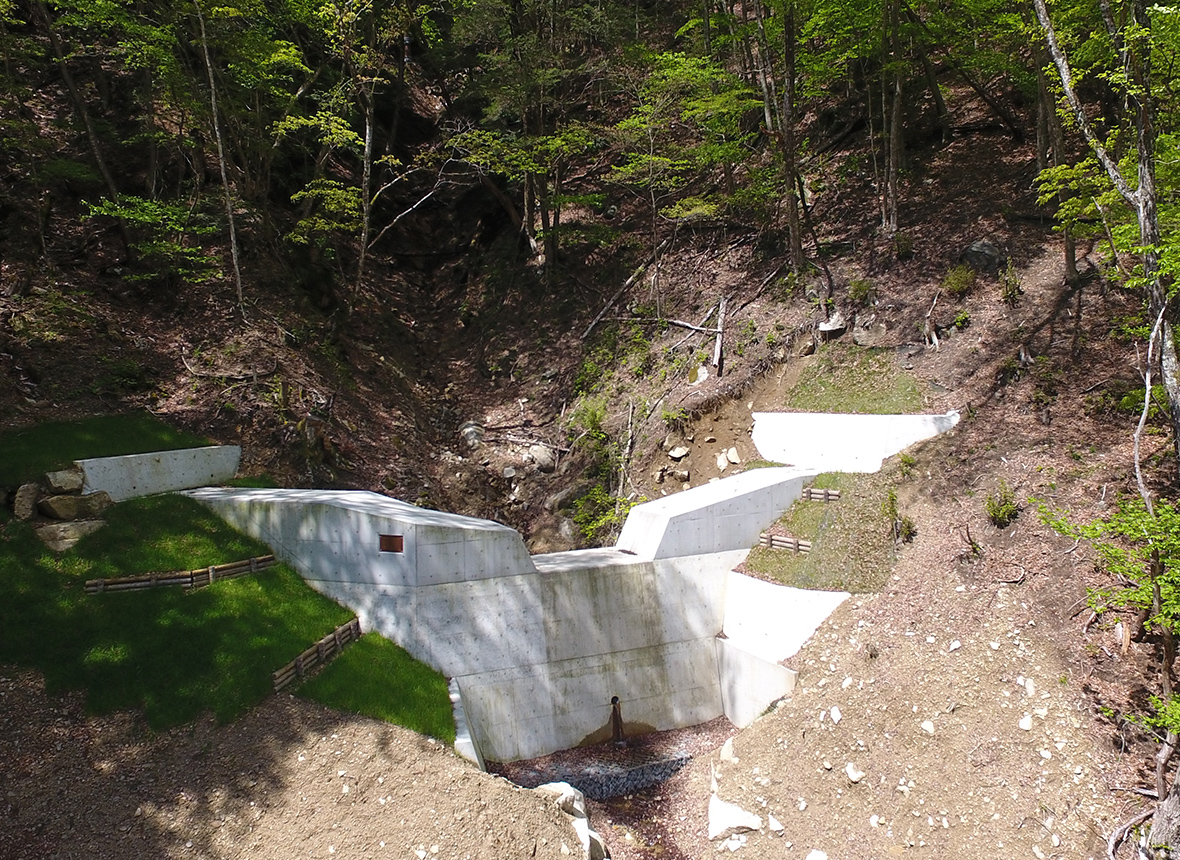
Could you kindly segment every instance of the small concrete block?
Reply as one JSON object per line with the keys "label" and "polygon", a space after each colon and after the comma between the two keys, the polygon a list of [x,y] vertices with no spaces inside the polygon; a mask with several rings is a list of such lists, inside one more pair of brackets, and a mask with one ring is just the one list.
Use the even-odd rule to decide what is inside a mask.
{"label": "small concrete block", "polygon": [[76,494],[82,491],[84,480],[84,472],[77,466],[70,468],[46,473],[46,477],[50,490],[57,494]]}

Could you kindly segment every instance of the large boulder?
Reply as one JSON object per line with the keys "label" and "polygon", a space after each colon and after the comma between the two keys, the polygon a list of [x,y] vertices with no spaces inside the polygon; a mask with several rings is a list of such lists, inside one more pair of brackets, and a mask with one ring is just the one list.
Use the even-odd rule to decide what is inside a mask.
{"label": "large boulder", "polygon": [[17,489],[14,499],[14,514],[16,519],[24,521],[30,520],[35,516],[37,508],[37,502],[43,490],[36,484],[29,483],[21,486]]}
{"label": "large boulder", "polygon": [[82,492],[84,481],[84,473],[82,469],[76,466],[70,468],[46,473],[46,477],[50,491],[56,494],[74,494]]}
{"label": "large boulder", "polygon": [[963,250],[960,256],[960,262],[969,266],[977,272],[992,274],[997,273],[1006,261],[1006,257],[995,245],[986,240],[978,240]]}
{"label": "large boulder", "polygon": [[62,552],[74,546],[81,538],[98,530],[106,524],[104,520],[78,520],[69,522],[53,523],[40,526],[35,529],[37,535],[53,552]]}
{"label": "large boulder", "polygon": [[70,520],[93,519],[110,507],[113,503],[108,493],[103,490],[95,493],[84,495],[53,495],[40,500],[38,507],[45,516],[60,520]]}
{"label": "large boulder", "polygon": [[545,445],[539,444],[534,444],[529,447],[528,452],[531,458],[539,470],[544,473],[550,473],[554,471],[556,467],[556,458],[553,449]]}

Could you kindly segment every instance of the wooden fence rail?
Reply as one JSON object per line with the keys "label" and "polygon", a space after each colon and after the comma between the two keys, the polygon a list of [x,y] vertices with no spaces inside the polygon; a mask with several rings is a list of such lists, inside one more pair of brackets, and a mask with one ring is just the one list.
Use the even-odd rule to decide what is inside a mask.
{"label": "wooden fence rail", "polygon": [[360,621],[355,617],[304,651],[292,661],[273,673],[271,677],[276,694],[294,682],[302,679],[315,667],[324,664],[341,653],[345,646],[361,637]]}
{"label": "wooden fence rail", "polygon": [[813,542],[792,537],[780,535],[769,535],[763,532],[759,538],[759,545],[764,548],[777,549],[787,549],[797,553],[809,553]]}
{"label": "wooden fence rail", "polygon": [[86,594],[96,594],[105,592],[141,590],[161,586],[177,585],[192,588],[207,586],[218,580],[235,578],[268,568],[277,563],[273,554],[240,561],[193,570],[162,573],[156,573],[127,577],[87,580],[84,589]]}
{"label": "wooden fence rail", "polygon": [[805,500],[811,500],[827,502],[840,499],[841,495],[841,491],[837,489],[829,489],[807,488],[802,491],[802,498]]}

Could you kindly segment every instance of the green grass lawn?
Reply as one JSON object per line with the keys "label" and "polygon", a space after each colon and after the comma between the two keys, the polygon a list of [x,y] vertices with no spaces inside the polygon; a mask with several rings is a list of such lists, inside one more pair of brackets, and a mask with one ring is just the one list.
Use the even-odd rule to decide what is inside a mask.
{"label": "green grass lawn", "polygon": [[48,471],[66,467],[74,460],[94,457],[113,456],[211,445],[209,440],[170,427],[147,413],[133,413],[125,415],[98,416],[74,421],[45,423],[33,428],[0,434],[0,486],[13,486],[34,479]]}
{"label": "green grass lawn", "polygon": [[321,672],[300,687],[297,694],[336,708],[352,711],[400,725],[451,744],[455,741],[455,726],[445,677],[412,657],[395,643],[370,632],[350,646]]}
{"label": "green grass lawn", "polygon": [[184,723],[209,710],[223,721],[238,716],[271,692],[270,674],[310,644],[350,618],[351,612],[311,590],[296,573],[283,565],[191,592],[176,587],[86,596],[82,589],[85,579],[201,567],[269,553],[268,547],[237,533],[197,502],[178,496],[161,496],[124,502],[108,511],[109,525],[58,557],[44,547],[26,524],[10,520],[0,528],[0,660],[41,670],[50,689],[83,689],[93,712],[140,707],[154,729]]}
{"label": "green grass lawn", "polygon": [[879,591],[891,573],[895,554],[890,521],[883,508],[890,480],[879,475],[857,475],[829,473],[817,476],[812,486],[841,490],[842,498],[833,502],[797,500],[779,521],[789,535],[813,541],[812,552],[797,554],[789,550],[753,548],[744,564],[748,572],[777,583],[806,589],[850,591],[857,594]]}
{"label": "green grass lawn", "polygon": [[[155,730],[185,723],[208,711],[224,722],[240,715],[272,692],[271,674],[354,614],[315,591],[285,564],[193,591],[172,587],[85,596],[85,580],[201,568],[270,553],[268,546],[236,531],[201,504],[180,495],[161,495],[125,501],[105,512],[107,525],[59,556],[44,546],[28,524],[16,521],[0,507],[0,662],[39,669],[51,690],[81,689],[93,713],[139,708]],[[445,679],[380,637],[369,634],[298,692],[328,705],[377,717],[453,742],[454,727]],[[143,414],[43,425],[32,430],[0,436],[0,485],[12,485],[82,458],[178,448],[207,442],[172,429]],[[275,486],[266,476],[240,482],[247,486]]]}
{"label": "green grass lawn", "polygon": [[799,379],[786,396],[783,406],[789,409],[813,412],[884,414],[903,414],[921,411],[924,405],[921,391],[915,378],[901,369],[893,352],[830,343],[814,355],[804,359]]}

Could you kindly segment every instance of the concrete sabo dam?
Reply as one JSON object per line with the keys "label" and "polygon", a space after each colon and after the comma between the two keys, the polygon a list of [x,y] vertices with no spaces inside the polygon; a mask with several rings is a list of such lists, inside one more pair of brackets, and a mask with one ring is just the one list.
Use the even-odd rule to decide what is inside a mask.
{"label": "concrete sabo dam", "polygon": [[[365,630],[375,630],[454,680],[472,738],[459,751],[477,760],[512,761],[570,748],[609,729],[612,696],[622,699],[625,722],[661,730],[694,725],[724,714],[739,727],[750,724],[769,704],[792,690],[795,673],[781,665],[848,595],[781,587],[732,572],[764,530],[798,498],[804,485],[828,465],[803,424],[799,438],[811,465],[754,470],[633,507],[615,547],[530,556],[519,533],[495,522],[428,510],[366,491],[201,489],[188,491],[238,528],[262,540],[318,590],[356,611]],[[893,450],[883,450],[878,426],[858,435],[875,449],[855,464],[864,472],[880,468],[880,458],[953,426],[958,415],[887,417],[904,427]],[[775,432],[778,458],[790,457],[790,446]],[[830,422],[812,422],[822,433],[831,434]],[[846,449],[837,468],[850,465]],[[847,421],[885,416],[846,416]],[[856,440],[855,428],[843,437]]]}

